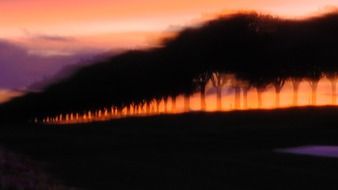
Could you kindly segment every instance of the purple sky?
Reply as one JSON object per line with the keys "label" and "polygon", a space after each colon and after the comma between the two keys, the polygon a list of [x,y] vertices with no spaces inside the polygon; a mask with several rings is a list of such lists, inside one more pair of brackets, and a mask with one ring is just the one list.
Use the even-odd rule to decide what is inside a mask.
{"label": "purple sky", "polygon": [[29,87],[31,84],[38,82],[48,79],[56,74],[63,68],[66,66],[74,64],[81,63],[81,61],[85,60],[92,56],[91,53],[85,52],[78,52],[71,54],[63,54],[55,52],[50,52],[50,54],[45,54],[41,55],[37,52],[33,52],[30,50],[5,40],[0,40],[0,89],[20,90],[21,91],[30,90]]}

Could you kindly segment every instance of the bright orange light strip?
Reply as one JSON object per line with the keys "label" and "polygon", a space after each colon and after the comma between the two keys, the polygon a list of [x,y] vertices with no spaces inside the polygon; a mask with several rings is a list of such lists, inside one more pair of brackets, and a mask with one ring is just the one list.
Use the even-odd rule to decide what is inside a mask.
{"label": "bright orange light strip", "polygon": [[[253,109],[271,109],[284,108],[298,106],[313,106],[336,105],[336,92],[332,92],[330,81],[325,78],[323,78],[318,85],[315,102],[312,102],[312,98],[313,94],[307,81],[303,81],[300,85],[297,102],[296,106],[293,101],[293,93],[291,82],[287,82],[280,94],[280,98],[279,105],[276,105],[276,95],[272,86],[262,93],[262,105],[259,106],[257,92],[255,89],[251,89],[248,93],[247,104],[245,108],[244,103],[244,99],[243,94],[241,94],[239,107],[235,107],[235,97],[233,92],[231,92],[229,86],[223,89],[222,102],[222,108],[217,110],[216,101],[216,95],[212,93],[206,96],[206,100],[207,106],[205,110],[201,110],[200,96],[199,92],[189,97],[189,110],[184,109],[185,102],[183,96],[177,97],[175,105],[172,99],[169,99],[166,105],[163,100],[159,102],[153,101],[148,105],[139,106],[135,109],[132,107],[126,107],[119,112],[116,110],[108,108],[102,110],[88,111],[84,114],[73,113],[61,114],[57,116],[52,116],[44,118],[40,120],[36,118],[34,122],[52,125],[59,125],[83,123],[105,121],[129,117],[137,117],[152,116],[162,114],[175,114],[193,111],[208,111],[206,112],[221,111],[246,110]],[[209,90],[213,88],[208,83],[208,85]]]}

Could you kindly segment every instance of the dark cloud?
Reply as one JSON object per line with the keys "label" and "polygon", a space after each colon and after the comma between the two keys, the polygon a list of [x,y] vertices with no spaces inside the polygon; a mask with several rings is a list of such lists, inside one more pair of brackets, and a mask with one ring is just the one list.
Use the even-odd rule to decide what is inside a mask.
{"label": "dark cloud", "polygon": [[68,42],[75,41],[75,38],[61,36],[55,35],[35,35],[34,34],[33,39],[44,40],[49,41],[53,41]]}
{"label": "dark cloud", "polygon": [[27,36],[33,40],[40,40],[49,41],[64,42],[68,42],[75,41],[75,38],[71,37],[57,35],[41,34],[33,33],[29,31],[26,29],[22,29],[23,33]]}
{"label": "dark cloud", "polygon": [[22,47],[4,40],[0,40],[0,88],[11,89],[24,89],[34,83],[38,81],[42,81],[56,74],[63,68],[72,64],[81,63],[82,60],[86,60],[93,55],[87,52],[78,53],[67,56],[41,56],[28,53],[28,50]]}

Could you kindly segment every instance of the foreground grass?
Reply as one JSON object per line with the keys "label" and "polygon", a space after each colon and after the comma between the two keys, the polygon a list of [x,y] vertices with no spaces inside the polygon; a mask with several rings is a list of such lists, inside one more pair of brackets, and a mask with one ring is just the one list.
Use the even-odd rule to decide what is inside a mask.
{"label": "foreground grass", "polygon": [[54,179],[49,176],[47,172],[44,171],[42,165],[31,160],[27,157],[23,155],[12,152],[0,147],[0,189],[3,190],[64,190],[76,190],[76,188],[72,188],[64,186]]}
{"label": "foreground grass", "polygon": [[56,178],[62,180],[64,184],[88,189],[224,189],[336,189],[338,185],[336,178],[338,171],[338,160],[334,159],[279,154],[272,151],[277,148],[313,144],[338,145],[338,108],[329,107],[325,108],[300,108],[270,111],[253,111],[222,113],[194,113],[181,115],[161,116],[146,118],[133,118],[108,122],[69,126],[10,126],[2,131],[0,135],[0,143],[7,148],[29,156],[36,161],[47,163],[47,170]]}

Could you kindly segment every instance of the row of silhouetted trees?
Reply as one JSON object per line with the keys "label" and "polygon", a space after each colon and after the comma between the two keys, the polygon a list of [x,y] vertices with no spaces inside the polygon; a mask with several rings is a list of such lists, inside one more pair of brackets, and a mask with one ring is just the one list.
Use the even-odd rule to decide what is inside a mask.
{"label": "row of silhouetted trees", "polygon": [[234,105],[239,104],[239,97],[242,92],[245,97],[249,89],[256,88],[259,95],[269,85],[273,85],[276,93],[276,104],[279,104],[279,94],[286,80],[292,80],[294,92],[294,101],[297,102],[297,97],[300,81],[305,80],[310,81],[310,85],[313,91],[313,101],[315,102],[319,79],[325,76],[331,81],[333,90],[335,93],[337,79],[338,65],[338,13],[331,13],[318,17],[301,20],[290,20],[252,13],[247,14],[237,14],[221,17],[198,26],[185,29],[172,38],[165,39],[160,47],[144,50],[129,51],[113,57],[99,61],[95,64],[82,68],[72,76],[49,87],[42,93],[32,94],[16,99],[0,108],[10,115],[18,109],[23,119],[60,113],[94,109],[111,105],[117,109],[131,106],[135,107],[148,104],[154,100],[166,102],[169,98],[175,102],[176,97],[181,94],[185,95],[186,109],[189,108],[189,96],[197,91],[201,92],[201,105],[204,110],[206,106],[205,99],[206,84],[210,82],[216,90],[218,107],[222,106],[221,90],[224,85],[230,83],[234,89],[236,100]]}

